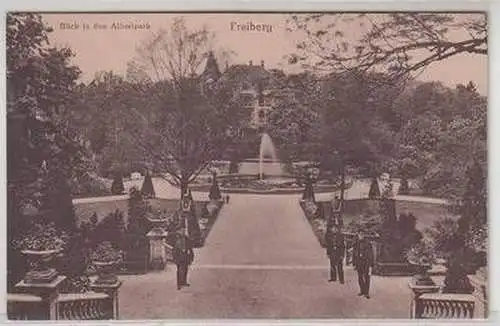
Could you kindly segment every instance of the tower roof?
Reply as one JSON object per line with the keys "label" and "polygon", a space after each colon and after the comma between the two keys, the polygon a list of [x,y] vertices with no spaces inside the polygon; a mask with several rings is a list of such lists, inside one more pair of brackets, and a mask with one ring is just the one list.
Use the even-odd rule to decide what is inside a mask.
{"label": "tower roof", "polygon": [[212,80],[217,80],[221,75],[217,62],[214,55],[212,51],[210,51],[208,55],[208,56],[204,70],[202,74],[202,75],[205,79],[210,78],[214,79]]}

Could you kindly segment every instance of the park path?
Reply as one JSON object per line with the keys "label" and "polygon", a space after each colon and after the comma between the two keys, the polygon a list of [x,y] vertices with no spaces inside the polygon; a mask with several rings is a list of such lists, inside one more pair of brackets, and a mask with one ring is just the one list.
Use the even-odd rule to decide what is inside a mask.
{"label": "park path", "polygon": [[205,246],[196,252],[196,257],[189,276],[190,287],[177,291],[175,287],[175,268],[169,265],[166,271],[149,273],[141,276],[121,276],[124,283],[120,293],[120,313],[122,319],[220,319],[231,318],[242,319],[281,318],[404,318],[408,317],[409,292],[407,285],[408,278],[372,278],[372,300],[358,297],[357,277],[351,267],[346,267],[346,284],[328,283],[328,262],[324,251],[317,241],[298,204],[297,196],[269,195],[233,195],[229,204],[224,207],[207,240]]}

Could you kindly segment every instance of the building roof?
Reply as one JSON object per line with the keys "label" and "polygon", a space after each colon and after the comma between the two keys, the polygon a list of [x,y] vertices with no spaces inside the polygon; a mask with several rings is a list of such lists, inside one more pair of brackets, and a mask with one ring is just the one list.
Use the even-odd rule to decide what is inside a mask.
{"label": "building roof", "polygon": [[221,75],[221,73],[214,55],[212,51],[210,51],[208,55],[208,56],[204,70],[202,74],[202,75],[206,81],[209,77],[210,78],[215,81],[219,79]]}

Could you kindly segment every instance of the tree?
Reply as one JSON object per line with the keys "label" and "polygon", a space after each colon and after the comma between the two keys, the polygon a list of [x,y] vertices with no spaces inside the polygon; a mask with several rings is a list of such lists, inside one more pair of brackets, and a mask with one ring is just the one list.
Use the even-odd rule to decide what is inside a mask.
{"label": "tree", "polygon": [[318,132],[319,114],[315,109],[320,99],[318,95],[321,91],[321,80],[316,76],[306,73],[284,76],[276,81],[270,96],[272,99],[272,109],[268,117],[268,122],[271,127],[269,131],[271,137],[279,150],[280,158],[286,161],[297,161],[302,160],[317,161],[319,149],[319,134]]}
{"label": "tree", "polygon": [[[297,45],[297,53],[290,55],[290,62],[295,63],[300,62],[309,67],[346,72],[386,71],[390,73],[388,81],[393,82],[414,73],[418,73],[433,63],[461,54],[487,55],[487,31],[486,14],[453,14],[420,12],[402,13],[398,12],[385,14],[351,13],[325,14],[321,13],[298,15],[292,15],[289,20],[291,30],[304,32],[305,39]],[[461,38],[456,37],[457,32],[461,34]]]}
{"label": "tree", "polygon": [[199,73],[200,65],[209,54],[212,36],[206,29],[191,31],[186,26],[184,20],[177,18],[169,30],[161,30],[139,47],[137,58],[130,63],[129,70],[143,77],[137,86],[140,90],[142,99],[146,99],[146,103],[141,103],[150,110],[145,115],[132,107],[129,111],[136,124],[129,129],[137,147],[152,161],[159,165],[160,170],[168,174],[168,181],[181,188],[181,194],[185,193],[187,187],[212,160],[220,155],[230,141],[229,126],[236,117],[228,112],[233,94],[227,89],[213,80],[204,78]]}
{"label": "tree", "polygon": [[[44,25],[40,15],[28,13],[8,13],[7,18],[7,168],[10,207],[7,218],[9,242],[18,235],[28,217],[23,214],[24,208],[31,206],[36,208],[47,220],[55,222],[58,228],[69,231],[70,235],[68,246],[61,264],[71,269],[67,274],[71,276],[83,266],[81,260],[71,260],[72,254],[80,248],[80,235],[76,229],[70,189],[70,184],[79,180],[94,168],[88,146],[78,129],[71,124],[68,115],[69,109],[73,104],[73,96],[80,72],[78,68],[69,64],[74,52],[67,48],[52,48],[48,42],[48,34],[52,30]],[[18,269],[16,254],[9,250],[8,267],[10,271]],[[13,272],[10,282],[20,273]]]}

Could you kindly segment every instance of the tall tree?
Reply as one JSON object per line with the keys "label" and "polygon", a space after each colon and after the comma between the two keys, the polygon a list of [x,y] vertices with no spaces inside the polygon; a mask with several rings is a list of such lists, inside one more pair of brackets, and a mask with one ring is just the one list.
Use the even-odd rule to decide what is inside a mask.
{"label": "tall tree", "polygon": [[[23,223],[27,221],[24,208],[34,206],[49,220],[55,222],[58,227],[74,233],[76,227],[70,191],[69,182],[81,177],[93,166],[85,140],[70,123],[67,113],[72,104],[72,97],[80,71],[69,63],[73,55],[72,50],[65,48],[58,49],[50,47],[47,36],[51,31],[43,22],[40,15],[28,13],[8,13],[7,18],[7,176],[9,199],[9,210],[7,218],[9,243],[23,228]],[[8,270],[18,268],[15,254],[9,249]],[[82,266],[74,261],[67,266]],[[68,260],[75,256],[67,255]]]}
{"label": "tall tree", "polygon": [[138,49],[137,57],[130,63],[129,68],[131,75],[142,77],[137,84],[147,99],[150,110],[149,114],[142,114],[136,108],[131,108],[129,117],[134,117],[137,124],[131,127],[131,133],[137,146],[169,175],[167,180],[180,187],[182,195],[186,188],[211,161],[220,156],[230,139],[230,126],[235,117],[228,110],[233,94],[213,79],[201,76],[200,67],[210,53],[213,37],[206,29],[196,30],[189,30],[183,19],[176,19],[169,30],[161,30],[143,43]]}

